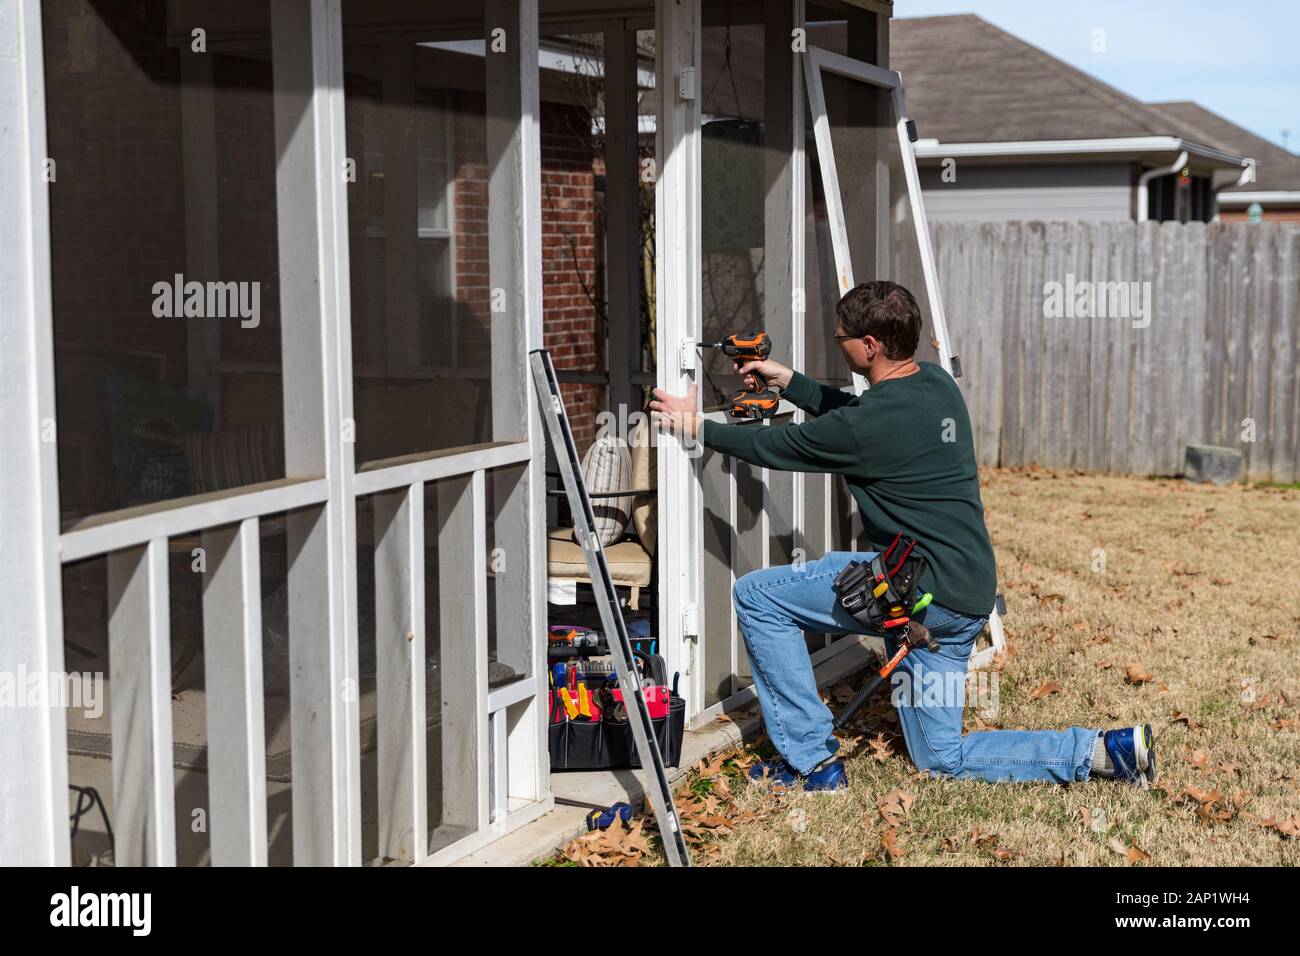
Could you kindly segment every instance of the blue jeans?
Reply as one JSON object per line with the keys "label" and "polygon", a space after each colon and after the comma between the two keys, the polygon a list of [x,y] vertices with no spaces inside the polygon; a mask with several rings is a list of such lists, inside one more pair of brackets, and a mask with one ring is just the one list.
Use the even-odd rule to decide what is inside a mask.
{"label": "blue jeans", "polygon": [[[906,745],[916,766],[932,775],[991,781],[1047,781],[1066,783],[1089,779],[1093,745],[1102,730],[1077,726],[1062,730],[997,730],[961,733],[967,661],[987,619],[955,612],[935,602],[918,615],[940,646],[936,653],[923,648],[912,650],[891,676],[890,694],[896,705]],[[831,552],[816,562],[765,569],[749,573],[736,582],[733,593],[767,733],[790,767],[804,774],[837,752],[840,743],[832,734],[832,714],[821,701],[802,631],[860,633],[862,627],[839,605],[831,583],[850,560],[870,561],[874,552]]]}

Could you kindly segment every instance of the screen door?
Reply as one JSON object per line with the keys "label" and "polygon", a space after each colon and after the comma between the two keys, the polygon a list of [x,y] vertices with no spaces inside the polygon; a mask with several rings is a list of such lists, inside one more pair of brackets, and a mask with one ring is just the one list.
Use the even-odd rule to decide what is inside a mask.
{"label": "screen door", "polygon": [[[864,280],[891,279],[907,287],[917,298],[925,322],[917,359],[933,361],[951,373],[951,349],[937,283],[912,146],[915,127],[907,120],[899,74],[815,47],[805,53],[804,64],[817,166],[825,199],[828,232],[840,295]],[[855,375],[855,385],[860,391],[866,383]],[[833,313],[825,320],[834,323]]]}
{"label": "screen door", "polygon": [[[952,375],[954,367],[912,144],[917,133],[907,116],[900,75],[895,72],[813,46],[803,55],[815,167],[811,172],[819,179],[817,197],[824,209],[824,229],[840,296],[861,282],[887,278],[911,290],[920,307],[924,325],[916,359],[934,362]],[[972,668],[989,661],[1004,643],[1000,618],[994,609],[989,624],[993,645],[971,656]],[[831,337],[835,322],[834,309],[820,311],[825,329],[809,331],[810,336]],[[854,390],[861,391],[867,386],[864,378],[854,374]]]}

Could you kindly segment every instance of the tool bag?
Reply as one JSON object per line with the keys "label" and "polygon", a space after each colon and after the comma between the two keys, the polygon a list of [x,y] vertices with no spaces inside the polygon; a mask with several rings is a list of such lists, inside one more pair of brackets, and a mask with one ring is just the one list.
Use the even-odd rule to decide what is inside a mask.
{"label": "tool bag", "polygon": [[900,531],[887,550],[877,555],[869,562],[850,561],[833,583],[839,602],[870,635],[891,637],[898,627],[906,625],[911,610],[918,597],[918,582],[926,566],[926,560],[916,549],[917,542],[913,539],[904,539]]}
{"label": "tool bag", "polygon": [[[571,717],[557,688],[551,690],[548,735],[550,762],[552,771],[639,768],[641,764],[621,691],[610,678],[613,672],[597,661],[578,664],[578,678],[591,688],[589,706],[591,716]],[[661,656],[634,651],[642,679],[651,682],[643,688],[651,723],[665,766],[677,767],[681,757],[685,720],[685,701],[666,682],[666,667]]]}

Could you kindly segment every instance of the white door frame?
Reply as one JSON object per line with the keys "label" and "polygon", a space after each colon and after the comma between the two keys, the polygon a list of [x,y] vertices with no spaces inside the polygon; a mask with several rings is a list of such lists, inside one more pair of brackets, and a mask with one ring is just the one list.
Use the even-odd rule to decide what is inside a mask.
{"label": "white door frame", "polygon": [[[0,432],[0,532],[6,544],[0,551],[0,672],[17,683],[19,674],[45,679],[64,672],[58,509],[50,271],[48,185],[43,176],[47,154],[40,3],[35,0],[0,4],[0,162],[8,174],[0,188],[0,300],[6,304],[0,363],[4,386],[0,400],[5,426]],[[0,862],[9,865],[69,866],[71,860],[67,808],[66,718],[60,702],[48,700],[7,707],[0,717]]]}

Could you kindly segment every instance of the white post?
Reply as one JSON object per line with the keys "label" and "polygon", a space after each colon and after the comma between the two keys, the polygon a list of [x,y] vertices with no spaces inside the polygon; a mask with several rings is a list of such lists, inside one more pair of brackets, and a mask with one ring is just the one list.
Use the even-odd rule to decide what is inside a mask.
{"label": "white post", "polygon": [[[64,671],[59,546],[47,188],[41,172],[46,155],[44,84],[40,4],[35,0],[0,3],[0,167],[7,172],[0,181],[0,298],[6,313],[0,328],[0,448],[0,571],[0,676],[16,682],[20,673],[49,676]],[[59,702],[46,700],[35,705],[0,710],[0,853],[0,864],[68,866],[70,862],[65,713]]]}
{"label": "white post", "polygon": [[[701,155],[700,126],[701,0],[656,0],[656,84],[659,95],[656,131],[657,184],[656,193],[656,312],[657,384],[671,393],[684,394],[698,379],[698,360],[687,340],[699,341],[702,327],[700,208]],[[702,559],[700,516],[700,486],[691,452],[678,440],[658,441],[660,600],[659,635],[668,673],[680,672],[688,719],[703,708],[698,635],[687,632],[698,629],[698,598]]]}
{"label": "white post", "polygon": [[330,493],[327,504],[290,513],[288,524],[294,863],[298,865],[357,865],[361,862],[357,626],[353,573],[356,547],[347,206],[343,167],[346,152],[343,107],[341,0],[282,0],[271,6],[277,160],[277,193],[287,477],[325,477]]}
{"label": "white post", "polygon": [[[497,648],[499,661],[539,681],[546,668],[546,630],[545,457],[542,424],[529,375],[527,352],[542,347],[541,194],[538,0],[486,0],[484,25],[489,42],[486,55],[487,153],[489,168],[489,264],[491,288],[503,290],[504,311],[491,314],[493,435],[495,441],[529,441],[532,453],[522,474],[505,468],[493,473],[496,510],[493,568],[496,575]],[[548,798],[547,715],[545,698],[534,696],[508,730],[509,796],[536,802]],[[492,52],[492,30],[504,29],[504,50]]]}
{"label": "white post", "polygon": [[427,801],[426,608],[425,577],[425,484],[416,482],[408,486],[372,496],[374,519],[375,636],[378,733],[378,814],[379,856],[419,864],[428,854]]}
{"label": "white post", "polygon": [[247,517],[241,523],[203,531],[202,544],[208,556],[208,568],[203,580],[203,629],[208,749],[211,856],[213,865],[266,866],[268,853],[260,559],[260,519]]}
{"label": "white post", "polygon": [[120,866],[175,866],[175,799],[171,699],[171,669],[167,540],[157,537],[146,544],[108,554],[108,578],[110,685],[113,690],[111,710],[115,844],[114,863]]}

